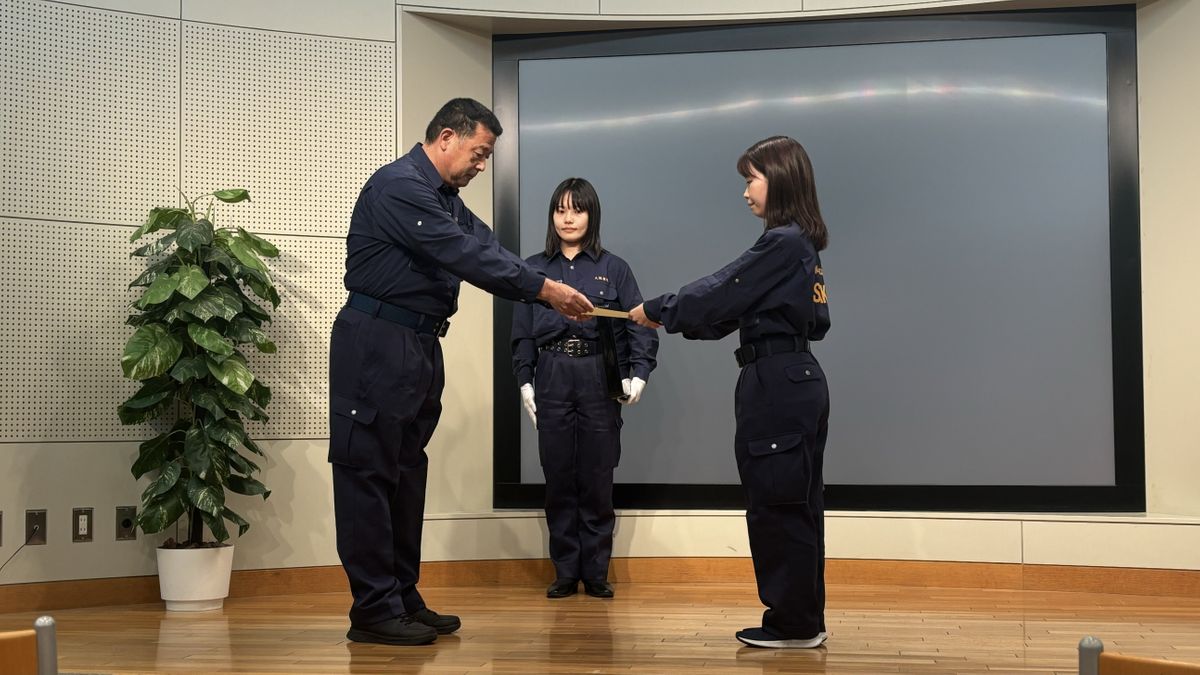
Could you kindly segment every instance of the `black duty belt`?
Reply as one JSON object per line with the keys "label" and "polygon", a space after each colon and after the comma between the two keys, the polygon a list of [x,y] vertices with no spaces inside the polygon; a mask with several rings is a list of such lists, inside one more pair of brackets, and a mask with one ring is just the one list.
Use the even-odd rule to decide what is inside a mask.
{"label": "black duty belt", "polygon": [[790,335],[763,338],[744,345],[733,351],[739,367],[744,367],[757,360],[774,354],[794,352],[810,352],[808,339],[798,336]]}
{"label": "black duty belt", "polygon": [[351,292],[348,302],[348,306],[376,317],[405,326],[422,333],[443,337],[447,334],[450,324],[448,318],[427,315],[381,301],[363,294]]}
{"label": "black duty belt", "polygon": [[539,350],[561,353],[574,357],[584,357],[594,355],[601,353],[600,347],[597,341],[574,337],[566,339],[562,339],[549,342],[540,346]]}

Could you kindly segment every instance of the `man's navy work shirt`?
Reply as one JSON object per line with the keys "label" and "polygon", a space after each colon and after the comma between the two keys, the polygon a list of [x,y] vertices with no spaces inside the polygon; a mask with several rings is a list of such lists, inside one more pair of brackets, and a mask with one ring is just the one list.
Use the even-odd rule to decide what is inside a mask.
{"label": "man's navy work shirt", "polygon": [[349,291],[365,294],[381,301],[440,318],[455,314],[460,282],[464,280],[507,300],[534,301],[546,278],[514,254],[500,246],[490,228],[468,209],[455,188],[445,184],[419,143],[405,155],[377,170],[364,186],[355,205],[348,234],[345,285]]}

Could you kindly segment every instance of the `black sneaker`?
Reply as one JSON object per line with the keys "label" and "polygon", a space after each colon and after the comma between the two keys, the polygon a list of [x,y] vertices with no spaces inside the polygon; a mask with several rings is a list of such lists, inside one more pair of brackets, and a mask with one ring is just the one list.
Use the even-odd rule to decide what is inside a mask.
{"label": "black sneaker", "polygon": [[440,615],[436,612],[427,608],[423,608],[411,614],[412,618],[424,625],[434,629],[437,634],[449,634],[454,632],[461,627],[461,622],[458,616],[450,615]]}
{"label": "black sneaker", "polygon": [[811,649],[819,647],[828,639],[828,633],[823,631],[810,638],[782,638],[768,632],[762,627],[745,628],[735,634],[736,639],[745,644],[753,647],[781,649]]}
{"label": "black sneaker", "polygon": [[415,620],[411,614],[397,617],[370,624],[353,624],[347,634],[347,638],[355,642],[374,643],[394,645],[421,645],[433,643],[437,638],[437,631],[433,628]]}
{"label": "black sneaker", "polygon": [[612,598],[614,595],[614,587],[605,580],[583,580],[585,593],[590,596],[600,598]]}
{"label": "black sneaker", "polygon": [[577,592],[578,580],[571,579],[557,578],[548,588],[546,594],[547,598],[564,598],[573,595]]}

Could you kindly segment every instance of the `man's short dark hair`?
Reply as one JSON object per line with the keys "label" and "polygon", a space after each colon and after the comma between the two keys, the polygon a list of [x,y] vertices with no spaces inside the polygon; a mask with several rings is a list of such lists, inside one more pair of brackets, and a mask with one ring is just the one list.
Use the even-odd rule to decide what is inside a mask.
{"label": "man's short dark hair", "polygon": [[500,123],[492,111],[481,103],[471,98],[457,98],[449,101],[438,111],[427,127],[426,131],[425,142],[432,143],[443,129],[449,128],[459,136],[468,137],[473,136],[479,123],[483,125],[498,138],[504,132]]}

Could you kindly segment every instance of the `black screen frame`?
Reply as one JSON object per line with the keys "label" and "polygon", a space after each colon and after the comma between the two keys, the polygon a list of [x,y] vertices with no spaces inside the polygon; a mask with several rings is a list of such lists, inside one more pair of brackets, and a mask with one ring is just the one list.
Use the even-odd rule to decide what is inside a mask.
{"label": "black screen frame", "polygon": [[[1142,342],[1136,38],[1135,6],[1122,5],[1094,8],[817,21],[706,27],[668,28],[493,37],[493,108],[507,132],[494,160],[495,225],[500,243],[511,250],[519,250],[519,204],[518,65],[521,60],[773,49],[1009,37],[1105,34],[1107,46],[1110,254],[1114,452],[1115,484],[1110,486],[948,485],[826,485],[826,508],[840,510],[1005,512],[1052,511],[1081,512],[1141,512],[1145,510],[1145,458]],[[513,305],[498,298],[494,303],[494,445],[493,504],[495,508],[540,508],[544,502],[544,484],[520,482],[520,424],[524,421],[516,381],[511,372],[510,336]],[[745,509],[741,485],[618,483],[613,487],[616,508]]]}

